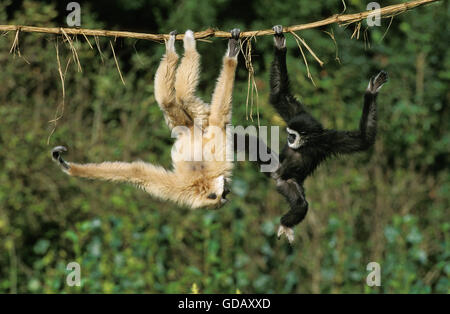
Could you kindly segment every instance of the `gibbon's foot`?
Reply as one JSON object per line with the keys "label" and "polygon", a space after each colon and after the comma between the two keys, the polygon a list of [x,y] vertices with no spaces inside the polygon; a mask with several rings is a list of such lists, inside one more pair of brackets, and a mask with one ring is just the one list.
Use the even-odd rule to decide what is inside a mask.
{"label": "gibbon's foot", "polygon": [[195,37],[193,31],[189,30],[187,30],[183,39],[185,52],[186,51],[190,50],[194,50],[196,46]]}
{"label": "gibbon's foot", "polygon": [[291,228],[287,227],[283,225],[280,225],[277,235],[278,239],[279,240],[283,234],[285,234],[290,244],[294,241],[294,230]]}
{"label": "gibbon's foot", "polygon": [[230,31],[232,36],[229,40],[228,47],[228,57],[233,58],[237,57],[238,54],[240,50],[239,39],[240,33],[240,29],[235,28]]}
{"label": "gibbon's foot", "polygon": [[63,146],[56,146],[58,147],[54,147],[51,152],[52,158],[52,159],[60,165],[63,169],[67,170],[71,169],[70,168],[69,164],[65,161],[64,160],[61,155],[66,152],[67,152],[67,148]]}
{"label": "gibbon's foot", "polygon": [[175,44],[177,32],[178,31],[174,30],[169,33],[170,36],[167,42],[166,43],[166,50],[171,52],[175,52]]}
{"label": "gibbon's foot", "polygon": [[277,49],[282,49],[286,47],[286,39],[283,33],[283,29],[282,25],[276,25],[271,29],[273,29],[275,33],[274,36],[274,42]]}
{"label": "gibbon's foot", "polygon": [[379,92],[379,91],[385,82],[386,83],[388,79],[388,73],[384,71],[380,71],[378,74],[370,79],[369,84],[367,89],[370,93],[375,94]]}

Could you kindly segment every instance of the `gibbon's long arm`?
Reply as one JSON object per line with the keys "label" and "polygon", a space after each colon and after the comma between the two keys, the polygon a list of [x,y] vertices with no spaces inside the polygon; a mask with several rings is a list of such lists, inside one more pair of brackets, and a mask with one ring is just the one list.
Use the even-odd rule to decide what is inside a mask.
{"label": "gibbon's long arm", "polygon": [[387,82],[388,78],[388,74],[382,71],[370,79],[369,84],[365,92],[364,99],[364,104],[360,121],[359,130],[353,131],[331,131],[326,135],[328,138],[326,142],[331,143],[330,148],[330,153],[336,153],[340,154],[351,153],[365,150],[374,144],[377,131],[377,106],[376,101],[377,95],[383,84]]}
{"label": "gibbon's long arm", "polygon": [[209,120],[209,124],[223,128],[227,124],[231,122],[231,108],[232,94],[235,76],[235,72],[237,64],[237,57],[240,49],[239,38],[240,33],[239,29],[231,29],[232,38],[229,40],[227,52],[223,59],[223,66],[220,74],[212,97]]}
{"label": "gibbon's long arm", "polygon": [[68,150],[62,146],[57,146],[52,151],[52,159],[59,164],[64,172],[72,176],[93,179],[98,179],[117,182],[125,182],[137,185],[145,190],[152,195],[157,196],[163,199],[171,199],[171,195],[176,194],[174,188],[176,185],[176,179],[173,173],[165,170],[164,168],[139,161],[130,163],[122,162],[108,162],[80,164],[66,162],[60,155]]}
{"label": "gibbon's long arm", "polygon": [[275,108],[282,118],[287,122],[293,117],[298,114],[305,112],[305,109],[301,103],[291,94],[290,85],[286,63],[286,55],[287,51],[285,38],[282,31],[283,29],[281,25],[272,27],[275,32],[274,41],[275,44],[274,59],[272,63],[270,75],[270,84],[271,88],[270,97],[270,102]]}

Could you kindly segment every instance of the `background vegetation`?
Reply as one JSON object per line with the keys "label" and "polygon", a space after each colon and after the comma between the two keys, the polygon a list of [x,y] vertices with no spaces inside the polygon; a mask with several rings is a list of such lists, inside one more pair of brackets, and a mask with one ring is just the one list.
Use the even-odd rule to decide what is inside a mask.
{"label": "background vegetation", "polygon": [[[69,178],[52,163],[49,154],[51,147],[62,144],[69,147],[68,159],[77,161],[130,160],[140,159],[169,166],[172,139],[154,98],[153,77],[164,46],[154,42],[117,39],[114,44],[126,85],[121,83],[107,39],[100,39],[101,54],[80,36],[75,43],[83,71],[79,72],[71,61],[66,74],[66,101],[64,115],[47,145],[47,139],[53,127],[49,122],[62,101],[62,90],[57,66],[55,45],[58,41],[63,70],[72,55],[67,43],[53,35],[20,34],[20,56],[8,54],[15,35],[13,31],[0,37],[0,291],[8,293],[64,292],[177,293],[190,292],[193,283],[204,293],[233,293],[238,289],[244,293],[448,293],[450,269],[449,171],[448,166],[450,57],[448,53],[449,33],[449,2],[442,1],[395,17],[388,31],[389,19],[367,31],[367,40],[363,40],[364,22],[360,39],[351,39],[354,27],[331,26],[300,33],[325,63],[322,69],[307,55],[317,88],[309,80],[296,43],[290,35],[288,64],[296,94],[327,127],[343,129],[357,128],[362,104],[362,95],[370,76],[382,68],[389,72],[390,80],[379,95],[379,133],[377,143],[371,151],[330,161],[319,169],[306,185],[310,211],[305,221],[296,228],[296,242],[291,248],[285,240],[275,240],[279,218],[289,207],[270,182],[249,163],[238,163],[234,172],[232,201],[219,211],[191,210],[155,200],[131,186]],[[156,33],[213,27],[226,30],[237,26],[244,30],[268,28],[275,24],[292,25],[321,19],[344,10],[341,1],[262,1],[213,0],[183,1],[82,1],[82,27],[142,31]],[[66,1],[0,1],[0,24],[18,24],[42,26],[65,26]],[[259,96],[261,125],[281,125],[281,120],[268,103],[268,71],[272,57],[272,37],[258,37],[253,46],[253,59]],[[208,102],[227,42],[215,38],[198,44],[203,64],[201,94]],[[234,123],[248,125],[257,123],[246,118],[247,71],[241,58],[234,95]],[[372,260],[381,264],[382,287],[369,287],[365,284],[366,266]],[[65,284],[66,266],[72,260],[81,264],[82,287],[70,287]],[[347,0],[347,14],[365,10],[367,1]],[[339,50],[326,32],[334,32]],[[383,6],[401,1],[382,1]]]}

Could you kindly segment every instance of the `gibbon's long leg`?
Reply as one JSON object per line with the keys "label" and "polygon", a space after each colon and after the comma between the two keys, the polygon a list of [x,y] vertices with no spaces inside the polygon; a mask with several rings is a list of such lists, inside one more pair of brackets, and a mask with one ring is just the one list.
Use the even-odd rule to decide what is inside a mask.
{"label": "gibbon's long leg", "polygon": [[308,203],[305,197],[304,188],[297,183],[294,179],[283,180],[280,177],[277,181],[277,189],[286,199],[290,205],[290,209],[287,213],[282,216],[280,220],[281,224],[278,231],[278,238],[280,238],[282,234],[285,234],[291,244],[294,238],[293,227],[301,222],[305,217],[307,213],[308,209]]}
{"label": "gibbon's long leg", "polygon": [[384,71],[382,71],[370,79],[369,84],[365,92],[364,99],[364,104],[362,114],[360,121],[359,130],[355,131],[337,131],[329,133],[327,142],[332,143],[330,150],[331,153],[350,153],[368,149],[375,141],[377,129],[377,108],[376,101],[377,95],[383,84],[387,82],[388,74]]}
{"label": "gibbon's long leg", "polygon": [[282,118],[287,122],[295,115],[305,111],[303,105],[291,94],[290,85],[286,63],[286,55],[287,51],[286,44],[286,40],[283,34],[283,29],[281,25],[272,27],[275,32],[274,39],[275,46],[274,53],[274,59],[272,63],[270,77],[270,85],[271,89],[270,94],[270,102],[276,109]]}
{"label": "gibbon's long leg", "polygon": [[240,30],[234,28],[231,32],[232,37],[229,39],[227,51],[223,59],[223,66],[217,82],[215,88],[212,98],[209,120],[209,124],[223,128],[227,124],[231,122],[231,109],[232,94],[237,64],[237,59],[240,48],[239,40]]}
{"label": "gibbon's long leg", "polygon": [[176,99],[178,104],[184,112],[185,111],[190,117],[191,121],[195,119],[207,119],[209,112],[208,106],[199,98],[195,94],[198,86],[200,67],[200,56],[196,49],[196,44],[194,34],[191,30],[187,30],[183,39],[184,47],[184,55],[178,68],[176,75],[175,85]]}
{"label": "gibbon's long leg", "polygon": [[66,162],[60,155],[68,150],[62,146],[57,146],[52,151],[52,157],[61,167],[63,171],[72,176],[119,182],[127,182],[137,185],[153,195],[160,197],[167,200],[171,194],[175,193],[174,189],[177,185],[174,173],[166,171],[164,168],[140,161],[131,163],[121,162],[109,162],[81,164]]}
{"label": "gibbon's long leg", "polygon": [[176,31],[171,31],[170,37],[166,43],[166,52],[161,61],[155,75],[155,98],[164,114],[166,122],[170,129],[177,125],[186,125],[190,120],[188,116],[183,112],[179,110],[175,100],[175,89],[174,85],[175,81],[175,73],[178,60],[178,56],[175,49],[175,41]]}

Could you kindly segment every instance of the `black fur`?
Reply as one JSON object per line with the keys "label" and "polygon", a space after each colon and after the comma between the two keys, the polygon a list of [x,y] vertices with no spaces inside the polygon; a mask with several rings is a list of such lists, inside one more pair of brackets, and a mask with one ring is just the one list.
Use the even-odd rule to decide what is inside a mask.
{"label": "black fur", "polygon": [[[322,125],[307,112],[302,104],[291,94],[286,63],[286,50],[284,37],[281,26],[275,26],[275,48],[274,59],[272,64],[270,84],[271,88],[270,101],[287,124],[289,128],[300,134],[301,143],[300,147],[293,149],[287,143],[280,155],[280,167],[272,176],[276,181],[278,190],[290,204],[290,210],[281,219],[281,224],[287,227],[293,227],[302,221],[306,215],[308,208],[303,185],[305,179],[316,169],[319,164],[331,156],[339,154],[347,154],[368,149],[375,141],[377,126],[377,112],[376,99],[378,91],[387,80],[387,73],[383,71],[371,79],[364,96],[364,104],[359,129],[354,131],[341,131],[329,129],[324,129]],[[292,144],[296,140],[296,135],[290,134],[287,141]]]}

